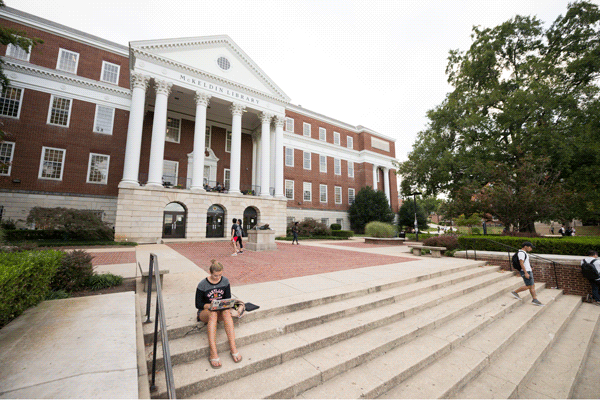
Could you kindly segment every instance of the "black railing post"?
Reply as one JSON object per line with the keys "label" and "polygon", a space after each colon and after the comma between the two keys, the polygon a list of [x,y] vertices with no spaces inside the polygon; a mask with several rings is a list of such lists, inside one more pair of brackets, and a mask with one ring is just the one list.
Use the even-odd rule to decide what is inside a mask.
{"label": "black railing post", "polygon": [[152,379],[150,389],[152,391],[156,391],[157,389],[156,384],[155,386],[156,364],[157,352],[158,332],[159,312],[159,308],[158,306],[156,307],[155,320],[154,337],[153,352],[152,375]]}
{"label": "black railing post", "polygon": [[152,322],[150,317],[151,309],[151,296],[153,280],[153,262],[152,255],[150,255],[149,268],[148,281],[147,294],[147,298],[146,313],[147,319],[144,323],[148,323]]}
{"label": "black railing post", "polygon": [[556,288],[559,289],[558,280],[556,270],[556,262],[554,261],[552,262],[554,271],[555,278]]}

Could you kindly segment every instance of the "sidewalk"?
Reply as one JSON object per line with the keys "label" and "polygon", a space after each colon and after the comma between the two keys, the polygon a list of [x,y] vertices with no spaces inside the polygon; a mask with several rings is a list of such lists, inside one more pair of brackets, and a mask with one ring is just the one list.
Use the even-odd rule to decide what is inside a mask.
{"label": "sidewalk", "polygon": [[[164,278],[163,290],[168,326],[195,321],[194,293],[198,282],[206,277],[210,259],[215,258],[225,265],[225,276],[230,278],[234,296],[267,308],[278,302],[330,292],[345,286],[448,268],[470,261],[461,259],[416,257],[409,254],[406,246],[372,247],[361,246],[360,242],[303,242],[300,246],[278,241],[278,250],[267,252],[247,252],[236,257],[230,255],[229,241],[206,243],[174,243],[113,249],[88,249],[95,257],[96,271],[117,273],[127,278],[139,276],[138,261],[147,268],[150,252],[158,255],[159,267],[171,271]],[[142,332],[136,332],[136,310],[145,309],[146,293],[127,292],[44,302],[28,311],[0,331],[0,398],[137,398],[139,393],[144,393],[145,377],[138,378],[139,369],[145,369],[145,359],[140,361],[139,339]]]}

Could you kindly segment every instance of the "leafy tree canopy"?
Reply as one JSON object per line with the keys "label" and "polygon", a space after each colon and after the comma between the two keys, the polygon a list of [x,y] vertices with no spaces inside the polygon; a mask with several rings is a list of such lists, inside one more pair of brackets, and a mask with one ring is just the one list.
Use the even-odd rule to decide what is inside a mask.
{"label": "leafy tree canopy", "polygon": [[364,228],[367,223],[373,221],[377,221],[391,223],[394,218],[394,214],[383,191],[375,191],[369,186],[363,188],[356,194],[354,203],[348,208],[348,214],[352,230],[358,233],[364,233]]}
{"label": "leafy tree canopy", "polygon": [[[600,13],[598,6],[587,1],[578,1],[568,6],[566,14],[559,16],[547,30],[536,17],[517,16],[493,28],[473,27],[471,48],[464,52],[457,50],[450,51],[447,75],[453,90],[440,105],[428,112],[429,123],[425,130],[420,132],[407,161],[398,167],[407,183],[430,195],[445,193],[452,200],[462,202],[463,209],[455,212],[470,214],[477,211],[489,212],[504,206],[499,199],[514,199],[515,194],[523,192],[523,197],[517,198],[518,204],[530,197],[531,204],[524,208],[538,220],[553,218],[564,219],[572,217],[588,218],[600,215],[600,93],[598,84],[600,73]],[[539,201],[547,193],[568,192],[566,207],[558,207],[553,196],[549,205]],[[502,217],[525,229],[531,229],[529,220],[509,215]],[[481,207],[484,196],[489,207]],[[534,176],[522,176],[533,172]]]}
{"label": "leafy tree canopy", "polygon": [[[414,200],[409,198],[404,201],[398,212],[399,219],[398,223],[400,227],[406,227],[410,230],[414,229],[415,211],[415,204]],[[427,215],[420,201],[417,201],[417,224],[420,231],[428,228],[427,221]]]}

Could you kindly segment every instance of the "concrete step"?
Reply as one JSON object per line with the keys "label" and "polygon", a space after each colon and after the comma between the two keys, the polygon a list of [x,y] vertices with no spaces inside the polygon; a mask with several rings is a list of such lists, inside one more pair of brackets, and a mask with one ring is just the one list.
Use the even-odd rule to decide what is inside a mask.
{"label": "concrete step", "polygon": [[[594,334],[593,334],[587,358],[583,364],[580,373],[576,382],[574,388],[571,398],[578,399],[590,399],[599,397],[600,389],[600,379],[598,379],[598,367],[600,364],[600,327],[597,328]],[[590,307],[598,307],[584,303],[581,307],[581,311],[590,310]],[[590,314],[590,319],[594,319],[591,313]],[[600,324],[600,319],[597,323]]]}
{"label": "concrete step", "polygon": [[513,398],[517,395],[519,388],[523,388],[535,372],[536,368],[544,358],[547,353],[552,347],[556,340],[570,323],[573,316],[581,304],[581,298],[577,296],[564,296],[553,305],[548,306],[547,312],[523,331],[519,338],[496,357],[491,359],[493,361],[483,369],[477,377],[469,381],[467,385],[452,394],[452,398]]}
{"label": "concrete step", "polygon": [[[487,267],[473,268],[401,286],[390,288],[359,297],[351,297],[345,300],[301,309],[297,311],[279,315],[268,316],[250,321],[243,320],[236,324],[236,344],[240,347],[315,326],[338,319],[378,308],[426,293],[435,291],[436,293],[422,298],[421,303],[409,302],[413,306],[400,308],[400,313],[390,310],[371,323],[370,327],[385,323],[388,317],[391,322],[413,312],[416,307],[434,306],[442,294],[444,300],[497,280],[509,279],[512,275],[500,272],[499,267]],[[196,324],[195,329],[189,331],[187,336],[169,340],[172,365],[208,357],[209,353],[205,324]],[[224,329],[217,329],[217,347],[220,352],[228,351],[229,347]],[[162,347],[159,346],[157,353],[157,368],[162,369],[164,365],[162,357]],[[152,346],[146,346],[146,357],[150,370],[152,361]],[[361,329],[368,329],[369,325],[363,323]]]}
{"label": "concrete step", "polygon": [[[247,323],[255,320],[289,313],[308,308],[347,300],[352,298],[365,296],[387,290],[466,271],[475,270],[486,265],[481,261],[474,261],[465,265],[455,266],[439,269],[434,272],[426,271],[414,271],[399,279],[397,276],[366,282],[348,285],[325,291],[320,291],[287,297],[271,301],[266,297],[260,301],[260,309],[245,314],[240,322]],[[196,311],[193,300],[196,293],[184,293],[165,297],[165,314],[167,318],[169,340],[173,340],[193,334],[199,329],[196,320]],[[153,334],[154,324],[143,324],[144,338],[146,344],[151,343]],[[145,315],[145,298],[141,308]],[[151,303],[154,311],[154,297]]]}
{"label": "concrete step", "polygon": [[[382,355],[407,342],[445,323],[470,310],[501,299],[500,313],[521,304],[510,297],[509,292],[520,285],[522,281],[510,274],[496,272],[482,277],[478,277],[382,307],[376,310],[351,316],[239,348],[246,360],[240,364],[235,364],[227,358],[222,357],[223,367],[213,371],[205,359],[175,366],[174,371],[179,397],[197,396],[208,398],[224,397],[228,398],[245,397],[251,392],[253,397],[292,397],[362,363]],[[374,320],[388,323],[371,325]],[[402,316],[405,318],[390,318],[390,315]],[[487,286],[482,283],[487,280]]]}
{"label": "concrete step", "polygon": [[[516,314],[521,324],[506,323],[507,326],[502,328],[503,338],[510,338],[523,329],[531,318],[543,312],[543,308],[525,305],[509,296],[510,290],[490,302],[457,317],[445,324],[439,324],[431,331],[421,333],[415,340],[398,347],[371,361],[363,364],[302,394],[300,397],[309,398],[371,398],[389,394],[390,398],[401,397],[402,392],[389,392],[394,388],[445,355],[460,347],[463,341],[482,336],[479,332],[497,332],[497,323]],[[470,369],[478,353],[473,351],[472,359],[467,359],[466,365],[455,366],[442,372],[440,376],[431,376],[434,381],[457,373],[457,369],[464,371]],[[543,283],[539,288],[539,297],[550,304],[562,292],[554,290],[543,290]],[[413,395],[412,398],[428,398],[423,395]]]}
{"label": "concrete step", "polygon": [[[534,372],[528,382],[522,384],[517,391],[516,398],[526,399],[533,398],[572,398],[578,381],[585,367],[585,362],[592,346],[594,337],[597,333],[600,322],[600,307],[584,302],[577,310],[571,321],[549,351],[543,361]],[[598,382],[598,364],[591,366],[594,378]],[[592,394],[597,397],[600,393],[600,384],[596,383],[597,391]],[[592,398],[591,393],[585,398]],[[579,385],[585,387],[589,385]]]}

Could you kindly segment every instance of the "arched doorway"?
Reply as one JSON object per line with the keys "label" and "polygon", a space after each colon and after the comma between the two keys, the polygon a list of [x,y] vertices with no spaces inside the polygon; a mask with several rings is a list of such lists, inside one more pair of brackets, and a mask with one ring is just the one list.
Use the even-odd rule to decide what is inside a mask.
{"label": "arched doorway", "polygon": [[209,207],[207,214],[206,237],[224,237],[224,209],[218,205],[214,204]]}
{"label": "arched doorway", "polygon": [[257,224],[257,212],[255,208],[250,206],[245,209],[243,215],[243,236],[247,237],[248,236],[247,231],[255,227]]}
{"label": "arched doorway", "polygon": [[163,229],[162,238],[185,238],[186,218],[186,210],[183,205],[175,202],[169,204],[164,208]]}

